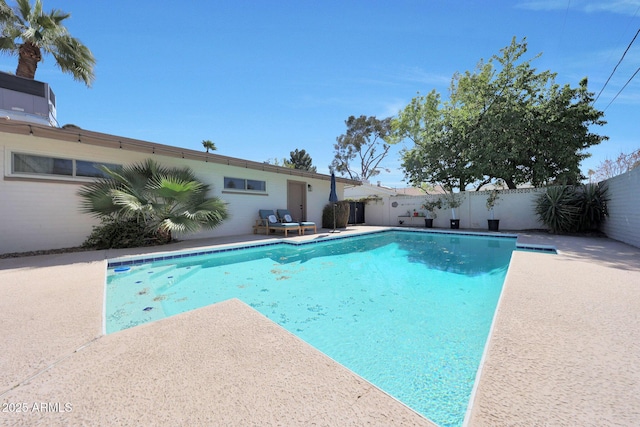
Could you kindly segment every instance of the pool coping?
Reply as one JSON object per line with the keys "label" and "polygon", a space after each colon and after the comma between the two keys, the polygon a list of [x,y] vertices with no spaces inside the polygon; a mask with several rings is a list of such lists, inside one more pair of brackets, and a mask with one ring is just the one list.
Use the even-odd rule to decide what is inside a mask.
{"label": "pool coping", "polygon": [[[536,253],[515,252],[495,318],[467,425],[521,425],[562,424],[601,425],[606,424],[631,425],[640,415],[640,401],[627,397],[640,394],[640,327],[636,313],[640,312],[640,250],[610,239],[550,235],[546,233],[518,232],[518,243],[557,247],[558,256]],[[212,317],[222,309],[218,305],[166,322],[156,322],[150,327],[104,337],[100,333],[106,259],[159,251],[157,247],[153,250],[127,250],[40,256],[0,261],[0,311],[3,315],[0,330],[9,344],[0,359],[1,401],[58,400],[75,396],[75,403],[90,402],[91,406],[77,409],[74,414],[41,414],[28,419],[18,414],[0,414],[11,423],[21,423],[64,424],[66,415],[77,423],[104,423],[112,413],[132,422],[175,423],[187,416],[215,416],[209,422],[236,419],[237,423],[260,422],[245,411],[241,393],[228,407],[218,407],[204,389],[188,401],[210,409],[205,415],[197,406],[189,406],[196,414],[185,413],[185,406],[166,404],[162,414],[148,413],[149,397],[122,399],[118,390],[135,385],[134,378],[115,377],[105,382],[101,369],[112,369],[102,360],[117,363],[123,353],[132,361],[151,357],[158,369],[151,384],[163,378],[183,381],[183,373],[173,371],[172,352],[157,355],[133,352],[158,343],[159,336],[180,341],[185,348],[210,339]],[[327,400],[311,392],[317,384],[334,383],[309,372],[286,386],[304,393],[284,396],[280,393],[270,401],[271,412],[256,412],[257,416],[278,413],[281,422],[311,411],[321,425],[337,421],[333,417],[340,411],[341,424],[389,425],[382,414],[394,414],[397,425],[432,425],[423,419],[413,418],[388,399],[361,401],[359,391],[347,392],[358,379],[340,383],[334,392],[353,397],[356,406],[340,407],[327,394]],[[172,245],[177,250],[269,239],[250,235]],[[318,368],[325,363],[310,350],[302,364],[293,363],[285,351],[281,356],[290,375],[299,369]],[[241,349],[242,335],[231,335],[240,341],[220,341],[220,346]],[[197,365],[202,358],[183,353],[184,363]],[[252,400],[257,401],[270,391],[267,381]],[[305,401],[298,398],[305,393],[313,397]],[[256,362],[266,357],[256,352]],[[364,226],[348,232],[372,229]],[[148,389],[148,395],[153,396],[156,389]],[[229,386],[234,387],[232,370]],[[175,397],[177,391],[165,390]]]}
{"label": "pool coping", "polygon": [[320,239],[297,241],[274,241],[259,243],[249,243],[234,245],[222,248],[217,248],[214,246],[207,248],[200,248],[196,250],[181,250],[166,252],[160,256],[138,255],[121,257],[107,260],[108,264],[108,268],[112,268],[137,265],[153,262],[207,255],[236,251],[246,249],[266,247],[277,245],[289,245],[298,247],[325,243],[332,240],[339,240],[359,236],[393,232],[394,231],[410,233],[437,234],[442,234],[462,236],[490,237],[495,238],[512,239],[516,239],[516,249],[524,249],[552,253],[556,251],[556,247],[552,245],[530,244],[517,244],[518,234],[493,233],[465,231],[458,232],[454,231],[412,229],[405,227],[391,227],[383,230],[377,230],[366,232],[361,232],[357,234],[337,235],[326,236]]}

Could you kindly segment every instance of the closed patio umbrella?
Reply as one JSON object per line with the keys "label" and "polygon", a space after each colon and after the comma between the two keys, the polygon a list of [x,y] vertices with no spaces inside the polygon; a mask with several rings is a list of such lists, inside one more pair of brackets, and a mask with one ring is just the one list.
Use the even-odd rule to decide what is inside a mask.
{"label": "closed patio umbrella", "polygon": [[338,200],[338,197],[336,191],[336,187],[335,174],[336,173],[332,172],[331,177],[331,187],[330,191],[329,200],[333,205],[333,217],[334,227],[332,231],[334,234],[336,231],[336,204]]}

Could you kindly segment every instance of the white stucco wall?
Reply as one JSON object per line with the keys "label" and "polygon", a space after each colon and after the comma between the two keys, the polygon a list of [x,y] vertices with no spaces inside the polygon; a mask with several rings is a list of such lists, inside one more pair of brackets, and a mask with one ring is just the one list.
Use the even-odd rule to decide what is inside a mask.
{"label": "white stucco wall", "polygon": [[[48,156],[72,158],[80,160],[121,164],[129,164],[151,158],[165,166],[190,167],[200,179],[213,187],[213,195],[220,197],[227,203],[231,218],[215,229],[177,237],[183,239],[249,234],[260,209],[287,208],[287,180],[303,182],[311,185],[312,191],[307,192],[307,219],[321,225],[322,209],[328,202],[330,180],[289,175],[195,160],[184,159],[56,140],[28,135],[20,135],[0,132],[0,253],[19,252],[79,246],[84,241],[98,221],[79,211],[79,198],[76,194],[83,182],[65,182],[42,179],[17,179],[10,176],[12,151]],[[225,176],[231,177],[262,180],[267,182],[267,194],[231,194],[223,192],[223,180]],[[339,182],[337,186],[338,195],[342,199],[344,184]]]}
{"label": "white stucco wall", "polygon": [[610,238],[621,241],[640,248],[640,167],[631,171],[612,178],[605,181],[608,187],[608,194],[610,199],[608,203],[608,210],[609,216],[605,221],[601,227],[602,231]]}

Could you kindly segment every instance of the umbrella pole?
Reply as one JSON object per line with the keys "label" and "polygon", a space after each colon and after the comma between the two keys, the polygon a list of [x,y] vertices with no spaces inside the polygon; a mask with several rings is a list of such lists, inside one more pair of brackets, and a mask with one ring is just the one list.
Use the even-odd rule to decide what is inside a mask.
{"label": "umbrella pole", "polygon": [[333,218],[334,226],[332,231],[330,232],[333,233],[338,233],[341,231],[336,230],[336,203],[333,203]]}
{"label": "umbrella pole", "polygon": [[336,228],[336,205],[334,202],[333,207],[333,216],[334,224],[333,231],[335,234]]}

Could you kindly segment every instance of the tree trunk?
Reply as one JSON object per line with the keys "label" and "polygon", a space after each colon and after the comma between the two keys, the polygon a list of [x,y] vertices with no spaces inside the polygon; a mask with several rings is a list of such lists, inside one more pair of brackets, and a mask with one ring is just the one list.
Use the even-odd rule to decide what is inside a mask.
{"label": "tree trunk", "polygon": [[509,189],[516,189],[516,186],[512,179],[504,179],[504,181],[507,185]]}
{"label": "tree trunk", "polygon": [[19,46],[19,60],[16,72],[16,76],[27,78],[32,80],[34,79],[38,63],[42,58],[41,52],[39,47],[29,42],[27,42]]}

